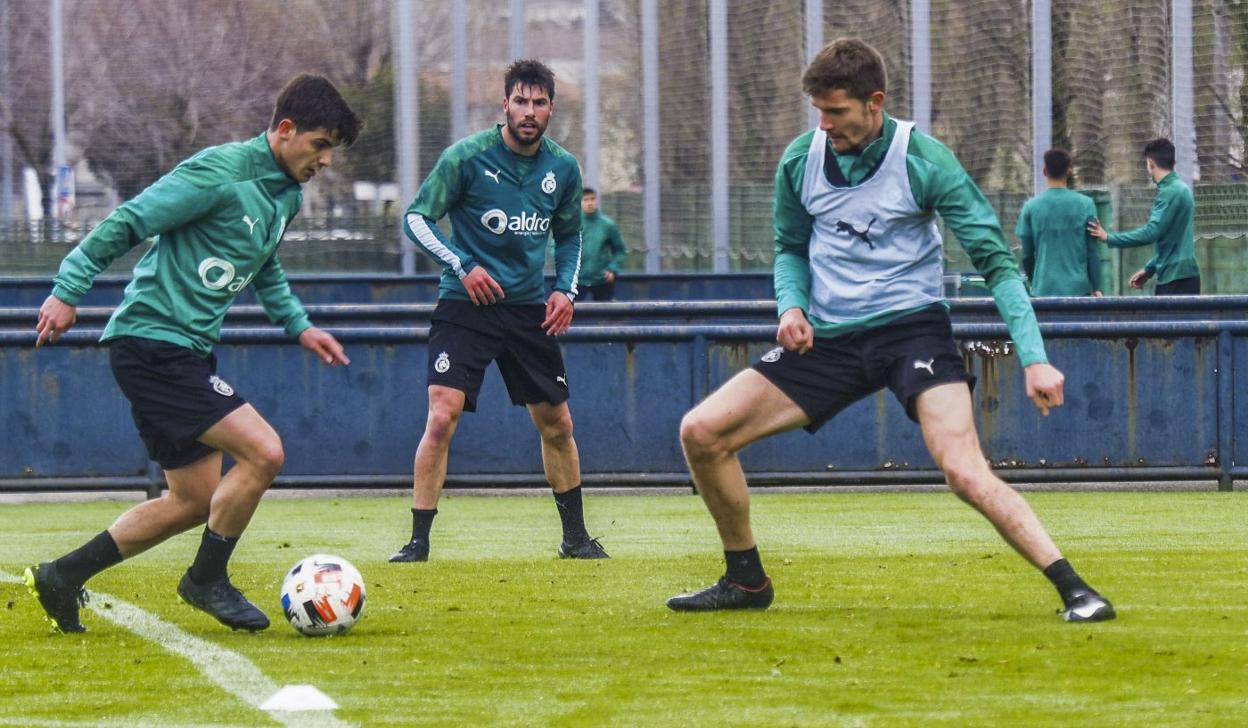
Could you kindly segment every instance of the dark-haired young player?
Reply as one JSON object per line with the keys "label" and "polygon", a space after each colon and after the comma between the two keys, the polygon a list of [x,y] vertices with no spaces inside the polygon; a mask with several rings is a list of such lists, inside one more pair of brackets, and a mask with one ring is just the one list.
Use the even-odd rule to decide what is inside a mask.
{"label": "dark-haired young player", "polygon": [[1044,153],[1045,192],[1027,201],[1020,212],[1016,228],[1023,250],[1023,268],[1030,281],[1032,294],[1036,296],[1101,296],[1099,249],[1095,238],[1087,232],[1087,223],[1096,218],[1095,205],[1091,198],[1068,189],[1072,161],[1068,151],[1054,148]]}
{"label": "dark-haired young player", "polygon": [[[133,417],[151,458],[162,466],[170,489],[164,496],[133,507],[85,545],[55,560],[26,570],[26,581],[60,632],[83,632],[78,609],[85,599],[84,583],[97,573],[200,524],[206,524],[197,555],[177,587],[180,598],[234,629],[266,629],[270,620],[231,584],[227,571],[228,560],[262,497],[285,461],[281,439],[266,420],[217,373],[213,350],[227,309],[240,291],[251,285],[271,320],[329,366],[350,363],[341,346],[331,334],[312,326],[300,301],[293,295],[275,251],[302,202],[301,186],[330,164],[336,147],[353,144],[363,124],[330,82],[321,76],[301,75],[290,81],[278,96],[269,128],[251,140],[207,148],[186,160],[102,221],[61,263],[52,293],[39,310],[37,345],[54,342],[75,323],[77,303],[109,264],[147,238],[155,241],[134,268],[134,277],[104,331],[114,376],[132,406]],[[223,453],[229,454],[237,463],[222,477]]]}
{"label": "dark-haired young player", "polygon": [[1113,619],[1114,609],[1073,571],[1024,499],[991,472],[974,427],[970,376],[953,338],[942,289],[942,244],[933,213],[940,214],[985,276],[1020,354],[1029,398],[1043,414],[1063,403],[1063,375],[1048,363],[1033,310],[993,210],[950,151],[934,139],[884,113],[886,72],[879,52],[859,40],[838,39],[821,50],[803,75],[803,87],[820,114],[820,127],[797,138],[783,154],[775,179],[775,287],[780,318],[775,349],[729,381],[685,416],[680,435],[693,479],[716,523],[728,565],[725,576],[704,591],[671,598],[666,604],[677,612],[768,607],[774,598],[771,580],[764,571],[750,525],[748,485],[736,452],[758,439],[802,426],[812,432],[853,402],[888,386],[920,428],[927,446],[953,491],[987,518],[1007,542],[1051,580],[1064,602],[1063,617],[1071,622]]}
{"label": "dark-haired young player", "polygon": [[1145,225],[1135,230],[1108,234],[1097,219],[1088,224],[1088,232],[1113,247],[1122,248],[1155,245],[1156,253],[1128,280],[1132,287],[1141,289],[1150,278],[1156,278],[1155,295],[1199,295],[1201,291],[1200,270],[1195,255],[1194,226],[1194,198],[1191,190],[1173,171],[1176,162],[1174,145],[1167,139],[1159,138],[1146,143],[1143,153],[1147,173],[1158,189],[1149,217]]}
{"label": "dark-haired young player", "polygon": [[[557,553],[564,558],[597,559],[608,555],[587,532],[583,517],[579,457],[568,403],[568,380],[556,338],[570,327],[578,285],[581,245],[581,176],[575,157],[543,135],[554,110],[554,74],[539,61],[523,60],[512,63],[505,74],[503,107],[505,123],[464,138],[445,150],[406,213],[404,228],[408,236],[439,263],[443,270],[428,346],[428,410],[425,429],[415,456],[411,538],[390,560],[414,563],[428,560],[431,528],[446,475],[449,448],[462,412],[474,412],[485,369],[496,361],[514,405],[525,405],[540,435],[543,466],[562,520],[563,538]],[[543,270],[548,241],[553,235],[556,269],[554,291],[544,290]],[[454,231],[448,238],[435,223],[448,214]]]}

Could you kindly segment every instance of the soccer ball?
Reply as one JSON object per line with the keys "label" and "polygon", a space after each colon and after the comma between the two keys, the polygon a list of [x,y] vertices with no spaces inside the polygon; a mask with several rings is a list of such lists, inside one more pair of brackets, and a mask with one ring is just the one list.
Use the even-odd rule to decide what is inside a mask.
{"label": "soccer ball", "polygon": [[362,616],[365,604],[365,584],[359,571],[345,559],[327,554],[316,554],[301,560],[286,574],[281,591],[282,608],[291,625],[302,634],[312,636],[342,634],[349,630]]}

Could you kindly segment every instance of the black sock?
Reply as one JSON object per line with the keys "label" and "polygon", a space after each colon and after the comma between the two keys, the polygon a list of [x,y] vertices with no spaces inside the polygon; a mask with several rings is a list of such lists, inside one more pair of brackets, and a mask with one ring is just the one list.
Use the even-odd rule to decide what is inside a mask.
{"label": "black sock", "polygon": [[423,509],[411,508],[413,518],[412,535],[411,540],[415,541],[419,539],[428,542],[432,523],[438,512],[437,508],[431,509]]}
{"label": "black sock", "polygon": [[727,568],[726,575],[729,581],[748,588],[755,588],[763,585],[767,578],[761,563],[761,558],[756,546],[750,549],[741,551],[724,551]]}
{"label": "black sock", "polygon": [[79,548],[56,560],[55,564],[60,575],[71,584],[83,584],[93,576],[123,560],[117,545],[110,533],[106,529]]}
{"label": "black sock", "polygon": [[568,543],[580,543],[590,538],[585,526],[583,512],[582,487],[579,485],[563,493],[552,492],[555,500],[561,520],[563,533],[563,540]]}
{"label": "black sock", "polygon": [[1043,570],[1044,575],[1053,583],[1064,603],[1068,605],[1073,595],[1083,592],[1094,591],[1075,571],[1067,560],[1063,558],[1054,562]]}
{"label": "black sock", "polygon": [[190,579],[197,584],[204,584],[226,578],[228,562],[240,537],[227,537],[216,533],[206,526],[201,539],[201,544],[190,570]]}

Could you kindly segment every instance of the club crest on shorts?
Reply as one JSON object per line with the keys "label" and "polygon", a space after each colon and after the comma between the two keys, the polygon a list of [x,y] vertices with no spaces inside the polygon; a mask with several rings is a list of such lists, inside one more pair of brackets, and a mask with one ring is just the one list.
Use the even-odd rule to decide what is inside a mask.
{"label": "club crest on shorts", "polygon": [[761,362],[773,363],[779,360],[783,352],[783,347],[776,347],[764,354],[761,358]]}
{"label": "club crest on shorts", "polygon": [[445,373],[449,370],[451,363],[447,352],[443,351],[438,356],[435,361],[434,366],[435,371],[439,373]]}
{"label": "club crest on shorts", "polygon": [[553,170],[547,172],[541,183],[541,187],[542,191],[548,194],[553,194],[557,185]]}
{"label": "club crest on shorts", "polygon": [[235,394],[235,390],[226,382],[216,375],[209,376],[209,381],[216,392],[222,396],[226,397],[230,397]]}

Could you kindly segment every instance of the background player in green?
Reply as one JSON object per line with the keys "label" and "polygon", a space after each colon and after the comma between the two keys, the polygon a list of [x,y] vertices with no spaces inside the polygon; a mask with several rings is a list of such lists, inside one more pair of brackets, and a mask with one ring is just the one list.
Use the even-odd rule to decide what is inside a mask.
{"label": "background player in green", "polygon": [[[75,321],[77,304],[101,271],[123,254],[150,237],[154,244],[135,266],[134,277],[104,331],[114,375],[132,407],[133,417],[151,458],[163,467],[169,491],[122,514],[112,526],[72,553],[26,570],[26,582],[61,632],[82,632],[78,608],[85,599],[84,582],[95,574],[195,526],[206,523],[198,553],[177,588],[180,598],[234,629],[263,630],[270,621],[231,584],[226,567],[237,542],[285,459],[281,440],[269,423],[216,373],[215,346],[225,314],[237,294],[251,284],[270,319],[330,366],[350,363],[341,346],[331,334],[312,326],[301,303],[292,293],[275,251],[302,202],[301,186],[330,164],[336,147],[353,143],[363,125],[327,78],[304,74],[290,81],[277,98],[269,130],[250,140],[208,148],[187,160],[107,217],[64,259],[39,314],[37,346],[57,340]],[[236,463],[222,478],[223,452]]]}
{"label": "background player in green", "polygon": [[591,188],[585,188],[582,195],[583,226],[582,239],[582,261],[581,282],[594,301],[610,301],[614,299],[616,279],[627,250],[614,220],[600,211],[597,191]]}
{"label": "background player in green", "polygon": [[1200,295],[1200,272],[1194,249],[1194,199],[1191,190],[1173,171],[1175,164],[1175,147],[1168,139],[1160,138],[1146,143],[1143,152],[1147,172],[1158,188],[1149,218],[1145,225],[1132,231],[1108,234],[1097,219],[1088,224],[1089,233],[1112,247],[1122,248],[1156,245],[1156,253],[1128,281],[1133,288],[1142,288],[1149,278],[1156,277],[1155,295]]}
{"label": "background player in green", "polygon": [[1101,297],[1099,248],[1096,239],[1087,232],[1087,224],[1096,218],[1095,205],[1091,199],[1068,188],[1072,157],[1064,149],[1050,149],[1044,155],[1044,172],[1047,188],[1045,192],[1027,201],[1020,212],[1016,228],[1023,250],[1023,269],[1030,281],[1032,294],[1036,296],[1088,296]]}
{"label": "background player in green", "polygon": [[[430,530],[447,471],[449,447],[462,412],[474,412],[484,373],[492,360],[497,362],[513,404],[526,406],[540,436],[543,465],[561,517],[564,536],[557,552],[564,558],[607,558],[606,552],[587,532],[583,516],[579,459],[569,407],[567,375],[556,338],[570,327],[578,285],[581,245],[581,175],[573,155],[543,136],[554,110],[554,74],[538,60],[519,60],[507,69],[504,81],[504,124],[474,134],[448,147],[422,185],[405,218],[404,232],[442,265],[443,271],[428,344],[428,410],[425,430],[415,455],[411,538],[390,561],[415,562],[428,560]],[[556,278],[553,292],[544,290],[543,270],[549,237],[554,237]],[[450,217],[454,235],[448,239],[435,222],[445,215]]]}
{"label": "background player in green", "polygon": [[736,452],[756,440],[801,426],[812,432],[848,405],[887,386],[921,428],[925,443],[953,491],[987,518],[1005,540],[1052,581],[1063,601],[1065,620],[1086,621],[1114,618],[1113,607],[1086,584],[1062,556],[1025,500],[990,471],[975,429],[970,385],[974,384],[953,338],[942,287],[943,251],[934,213],[939,213],[987,281],[1018,350],[1029,398],[1043,414],[1063,403],[1063,375],[1048,362],[1031,305],[993,210],[951,152],[939,142],[883,112],[887,75],[878,51],[856,39],[838,39],[821,50],[804,72],[801,85],[820,115],[819,128],[799,136],[783,154],[775,178],[774,223],[776,242],[774,281],[780,318],[776,348],[722,386],[683,418],[680,436],[693,479],[719,530],[727,567],[724,577],[707,589],[667,600],[677,612],[768,607],[773,599],[773,587],[762,566],[750,524],[748,485]]}

